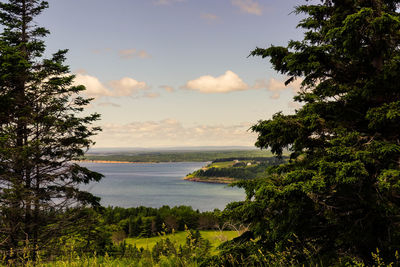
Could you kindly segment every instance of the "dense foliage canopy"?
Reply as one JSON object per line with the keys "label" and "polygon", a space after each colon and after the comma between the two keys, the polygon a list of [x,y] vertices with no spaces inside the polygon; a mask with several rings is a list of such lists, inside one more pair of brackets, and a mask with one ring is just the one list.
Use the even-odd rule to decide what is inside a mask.
{"label": "dense foliage canopy", "polygon": [[397,8],[400,1],[386,0],[351,0],[339,1],[326,0],[307,3],[296,8],[296,13],[303,13],[307,16],[298,24],[305,32],[303,41],[290,41],[287,47],[256,48],[250,55],[269,58],[275,70],[288,76],[287,84],[297,79],[302,79],[302,89],[294,99],[303,105],[293,115],[275,114],[272,119],[259,122],[251,128],[258,134],[257,147],[270,149],[279,157],[284,149],[291,151],[291,162],[270,169],[268,177],[240,184],[247,191],[247,201],[231,204],[227,213],[232,217],[251,224],[251,231],[226,248],[226,255],[233,255],[251,262],[251,253],[293,251],[293,257],[304,260],[306,249],[312,258],[334,262],[339,258],[347,256],[357,258],[367,262],[371,260],[371,253],[379,249],[386,257],[394,257],[395,251],[400,249],[400,108],[400,15]]}

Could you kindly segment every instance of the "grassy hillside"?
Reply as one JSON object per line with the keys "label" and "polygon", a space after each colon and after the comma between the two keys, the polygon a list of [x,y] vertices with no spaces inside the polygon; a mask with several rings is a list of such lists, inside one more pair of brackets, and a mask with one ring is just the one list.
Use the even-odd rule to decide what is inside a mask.
{"label": "grassy hillside", "polygon": [[216,183],[224,183],[228,184],[234,182],[238,180],[247,180],[256,178],[261,177],[269,166],[275,165],[283,163],[286,159],[279,159],[272,157],[266,158],[239,158],[234,160],[231,158],[225,159],[221,159],[214,161],[210,164],[205,167],[187,175],[184,180],[188,180],[197,182]]}

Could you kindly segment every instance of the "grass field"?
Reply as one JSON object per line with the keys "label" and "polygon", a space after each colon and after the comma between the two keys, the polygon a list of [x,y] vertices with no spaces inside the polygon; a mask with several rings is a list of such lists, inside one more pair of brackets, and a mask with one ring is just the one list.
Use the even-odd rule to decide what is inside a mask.
{"label": "grass field", "polygon": [[227,161],[225,162],[217,162],[213,163],[208,166],[210,168],[214,167],[215,168],[228,168],[233,166],[234,162],[235,161]]}
{"label": "grass field", "polygon": [[[166,236],[160,236],[148,238],[127,238],[126,241],[127,244],[135,245],[139,248],[143,247],[145,249],[152,249],[157,242],[163,239],[169,238],[170,240],[178,245],[186,243],[187,232],[177,232],[177,233],[165,235]],[[223,242],[229,240],[233,239],[239,235],[237,231],[200,231],[201,236],[205,239],[209,240],[212,246],[212,252],[215,252],[217,247]]]}

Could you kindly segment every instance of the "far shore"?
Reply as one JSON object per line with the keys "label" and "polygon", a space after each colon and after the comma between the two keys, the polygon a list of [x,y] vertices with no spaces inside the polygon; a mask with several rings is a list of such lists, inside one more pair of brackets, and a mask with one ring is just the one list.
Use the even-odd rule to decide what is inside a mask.
{"label": "far shore", "polygon": [[138,162],[122,161],[116,161],[100,160],[79,160],[75,162],[81,162],[98,163],[113,163],[130,164],[143,164],[156,163],[160,163],[158,162]]}
{"label": "far shore", "polygon": [[199,177],[187,176],[183,178],[183,179],[188,181],[206,183],[217,184],[230,184],[236,181],[236,179],[227,177],[206,177],[208,178]]}
{"label": "far shore", "polygon": [[77,160],[73,162],[79,162],[98,163],[112,163],[131,164],[151,164],[168,163],[186,163],[191,162],[196,163],[199,161],[147,161],[149,162],[141,161],[126,161],[100,160],[90,160],[87,159],[83,160]]}

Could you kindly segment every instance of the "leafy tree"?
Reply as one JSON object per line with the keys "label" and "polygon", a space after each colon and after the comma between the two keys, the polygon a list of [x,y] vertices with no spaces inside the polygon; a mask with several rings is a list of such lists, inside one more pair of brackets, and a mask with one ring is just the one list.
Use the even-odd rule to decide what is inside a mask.
{"label": "leafy tree", "polygon": [[34,24],[34,18],[49,6],[46,1],[34,0],[9,0],[0,2],[0,21],[3,31],[0,36],[0,210],[0,250],[7,252],[12,250],[16,258],[23,248],[32,248],[34,258],[37,248],[45,249],[54,245],[57,234],[62,232],[73,223],[80,205],[98,205],[98,199],[89,193],[80,190],[77,185],[94,180],[98,181],[102,176],[71,162],[84,154],[84,150],[94,143],[89,139],[100,129],[91,127],[90,124],[100,118],[98,114],[79,116],[90,100],[79,95],[86,88],[73,85],[74,76],[70,74],[69,68],[64,63],[67,50],[60,50],[49,59],[42,57],[46,47],[42,39],[48,34],[47,30]]}
{"label": "leafy tree", "polygon": [[[371,260],[371,252],[379,248],[382,254],[394,256],[400,245],[400,135],[400,15],[397,8],[400,1],[388,0],[350,0],[340,1],[324,0],[317,3],[313,2],[296,7],[296,13],[303,13],[307,16],[299,23],[299,27],[305,30],[304,39],[300,41],[290,41],[287,47],[256,48],[250,55],[269,58],[275,70],[288,76],[287,85],[297,79],[302,79],[302,90],[294,99],[303,105],[293,115],[275,114],[272,119],[260,121],[251,129],[259,135],[255,146],[262,148],[270,148],[275,155],[281,156],[284,149],[291,151],[291,160],[286,164],[270,168],[268,177],[238,184],[246,190],[247,201],[230,204],[226,213],[235,218],[251,224],[251,231],[226,248],[226,253],[234,254],[243,259],[248,256],[244,245],[247,241],[253,248],[255,244],[265,252],[281,253],[292,247],[293,241],[311,249],[307,249],[316,259],[331,261],[343,256],[357,257],[367,262]],[[297,253],[298,259],[305,259],[305,253]]]}
{"label": "leafy tree", "polygon": [[157,214],[154,218],[152,223],[153,229],[152,229],[153,234],[157,234],[161,233],[164,229],[163,230],[163,225],[164,223],[159,213],[157,213]]}

